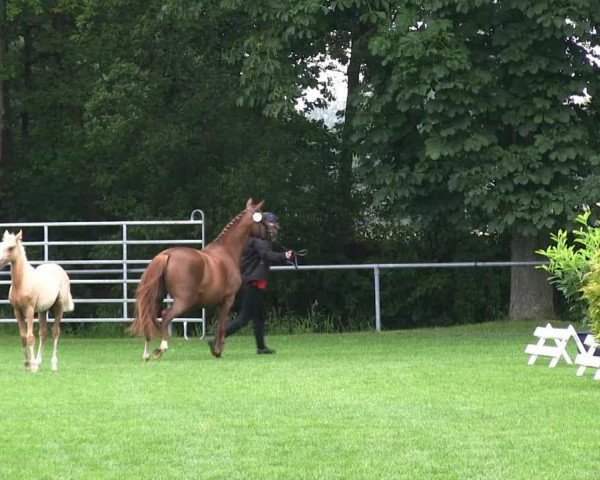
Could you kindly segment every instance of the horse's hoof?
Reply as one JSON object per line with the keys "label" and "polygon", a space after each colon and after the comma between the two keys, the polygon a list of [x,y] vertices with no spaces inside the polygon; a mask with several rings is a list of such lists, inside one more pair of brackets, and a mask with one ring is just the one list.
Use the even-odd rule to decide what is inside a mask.
{"label": "horse's hoof", "polygon": [[210,338],[206,340],[209,346],[211,354],[215,357],[218,358],[220,358],[221,354],[219,351],[218,353],[215,347],[215,340],[214,338]]}
{"label": "horse's hoof", "polygon": [[30,360],[29,362],[28,360],[23,362],[23,365],[26,370],[30,370]]}
{"label": "horse's hoof", "polygon": [[160,359],[165,351],[164,349],[158,348],[154,350],[154,358],[158,360],[159,359]]}
{"label": "horse's hoof", "polygon": [[30,367],[30,371],[33,373],[36,373],[38,371],[39,367],[36,363],[32,363]]}

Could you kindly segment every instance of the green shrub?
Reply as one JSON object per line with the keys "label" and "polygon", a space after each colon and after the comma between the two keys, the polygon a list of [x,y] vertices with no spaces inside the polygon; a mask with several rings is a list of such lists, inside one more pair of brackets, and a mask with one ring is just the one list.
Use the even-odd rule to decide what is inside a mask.
{"label": "green shrub", "polygon": [[[560,229],[556,234],[551,233],[550,237],[555,244],[550,246],[545,250],[537,250],[536,253],[546,257],[550,263],[537,267],[547,271],[550,275],[549,280],[561,293],[567,302],[570,308],[585,325],[590,325],[592,319],[589,315],[589,299],[593,294],[593,282],[600,282],[600,271],[589,276],[592,272],[592,267],[597,261],[600,250],[600,228],[589,225],[590,210],[576,216],[576,221],[581,227],[572,230],[572,243],[568,231]],[[588,293],[585,293],[584,284],[587,288]]]}

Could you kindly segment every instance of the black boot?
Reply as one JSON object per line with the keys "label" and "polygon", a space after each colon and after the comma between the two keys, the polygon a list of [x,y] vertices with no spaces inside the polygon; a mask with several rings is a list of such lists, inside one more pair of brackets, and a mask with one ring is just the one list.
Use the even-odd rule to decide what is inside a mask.
{"label": "black boot", "polygon": [[264,348],[258,348],[257,350],[257,354],[275,354],[276,352],[276,351],[265,346]]}

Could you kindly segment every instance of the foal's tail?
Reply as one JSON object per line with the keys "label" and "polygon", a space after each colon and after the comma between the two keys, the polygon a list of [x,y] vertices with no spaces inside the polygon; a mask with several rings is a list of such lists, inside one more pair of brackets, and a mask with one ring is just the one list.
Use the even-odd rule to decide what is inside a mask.
{"label": "foal's tail", "polygon": [[159,335],[159,326],[157,320],[164,295],[164,275],[169,256],[167,252],[161,252],[152,260],[143,274],[137,288],[135,296],[135,318],[129,330],[133,335],[142,337],[151,338],[155,337]]}
{"label": "foal's tail", "polygon": [[75,308],[73,299],[70,291],[69,292],[68,290],[66,298],[62,301],[63,312],[72,312]]}
{"label": "foal's tail", "polygon": [[70,289],[70,279],[67,273],[61,268],[63,276],[59,291],[59,296],[62,306],[63,312],[71,312],[75,309],[74,303]]}

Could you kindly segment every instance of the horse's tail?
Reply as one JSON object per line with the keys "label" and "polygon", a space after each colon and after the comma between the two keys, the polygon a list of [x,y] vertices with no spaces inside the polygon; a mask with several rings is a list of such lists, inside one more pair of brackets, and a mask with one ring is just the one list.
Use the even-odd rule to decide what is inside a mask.
{"label": "horse's tail", "polygon": [[162,300],[164,296],[164,274],[169,257],[168,253],[162,252],[152,260],[143,274],[138,285],[135,296],[135,318],[129,330],[133,335],[148,338],[152,338],[159,335],[159,326],[157,320]]}
{"label": "horse's tail", "polygon": [[[64,269],[57,264],[47,264],[46,268],[51,270],[53,272],[59,283],[58,301],[60,302],[63,312],[71,312],[75,308],[70,288],[70,278]],[[41,266],[37,268],[43,267]]]}

